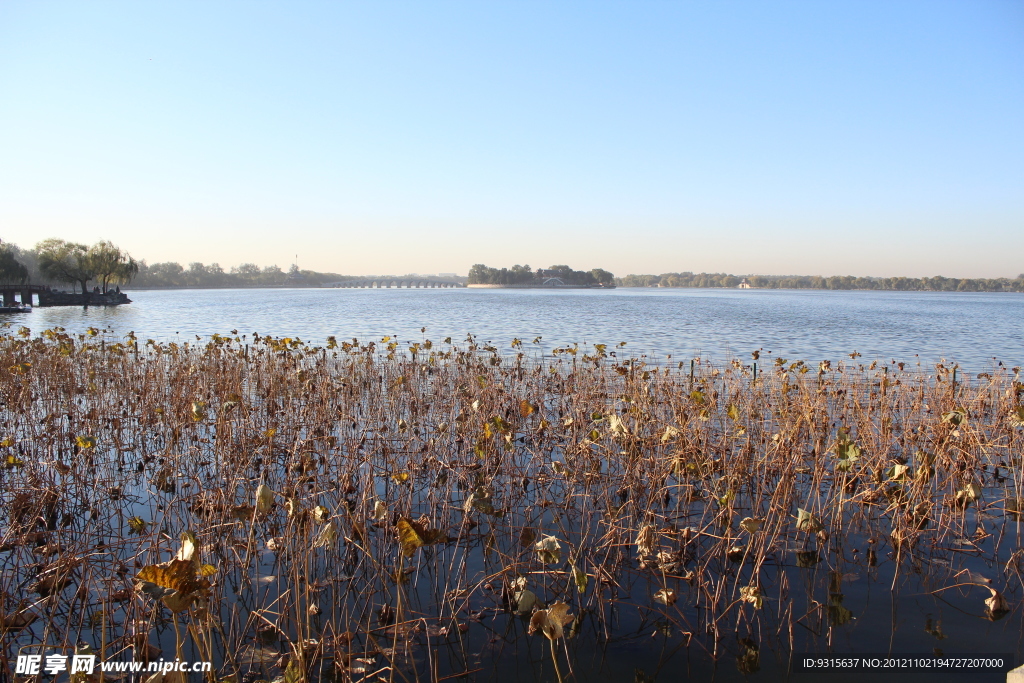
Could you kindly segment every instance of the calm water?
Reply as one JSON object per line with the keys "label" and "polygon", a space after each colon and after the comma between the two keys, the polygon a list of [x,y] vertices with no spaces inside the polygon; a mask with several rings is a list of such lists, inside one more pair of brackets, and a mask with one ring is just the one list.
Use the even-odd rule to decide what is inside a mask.
{"label": "calm water", "polygon": [[[615,344],[627,340],[629,353],[687,358],[696,353],[721,359],[734,355],[747,359],[751,350],[759,348],[790,359],[839,359],[856,349],[865,361],[894,359],[926,366],[945,357],[977,372],[989,368],[996,357],[1009,366],[1024,364],[1024,296],[1015,294],[696,290],[528,291],[505,290],[302,290],[139,291],[130,294],[135,303],[117,308],[50,308],[5,318],[39,331],[58,325],[76,333],[93,326],[160,340],[187,339],[232,331],[299,337],[320,343],[329,335],[367,339],[390,335],[414,341],[425,336],[435,340],[472,334],[506,349],[513,336],[528,341],[543,335],[543,348],[574,342]],[[569,643],[576,680],[634,680],[639,667],[659,680],[771,681],[787,680],[799,683],[822,680],[817,674],[788,674],[788,646],[797,652],[882,652],[927,653],[938,647],[950,653],[1012,653],[1020,664],[1022,625],[1020,611],[994,623],[979,616],[984,590],[934,593],[926,574],[904,573],[893,591],[894,561],[884,557],[877,568],[855,559],[844,561],[846,602],[856,616],[841,629],[812,632],[802,628],[791,634],[758,634],[762,649],[759,674],[745,675],[735,666],[736,641],[723,642],[724,656],[716,662],[703,655],[700,647],[682,648],[680,638],[662,639],[644,611],[624,608],[616,618],[617,637],[605,642],[589,621],[583,636]],[[529,681],[553,680],[543,639],[525,636],[526,620],[500,615],[473,632],[469,649],[480,654],[466,663],[452,661],[451,671],[480,668],[473,680]],[[1001,681],[1004,673],[943,671],[902,673],[833,672],[827,676],[832,681]],[[793,595],[806,594],[808,612],[831,568],[824,563],[794,574]],[[1002,576],[1003,568],[984,557],[954,554],[960,567],[990,576]],[[632,603],[647,604],[646,584],[639,583]],[[273,556],[267,552],[262,570],[273,574]],[[1004,545],[1016,543],[1012,527]],[[940,636],[931,628],[941,622]]]}
{"label": "calm water", "polygon": [[809,360],[838,359],[855,350],[863,354],[861,361],[879,360],[933,363],[945,358],[974,371],[988,370],[995,357],[1010,367],[1024,363],[1024,296],[1012,293],[974,293],[685,289],[550,290],[398,289],[132,291],[133,304],[114,308],[43,308],[27,314],[1,316],[38,331],[58,325],[78,333],[91,325],[160,340],[230,332],[294,336],[320,343],[329,335],[367,340],[389,334],[404,340],[419,340],[423,326],[429,339],[462,338],[469,332],[506,350],[513,336],[528,341],[542,335],[542,348],[573,342],[614,344],[626,340],[630,353],[687,358],[698,353],[722,360],[732,355],[745,358],[758,347],[777,356]]}

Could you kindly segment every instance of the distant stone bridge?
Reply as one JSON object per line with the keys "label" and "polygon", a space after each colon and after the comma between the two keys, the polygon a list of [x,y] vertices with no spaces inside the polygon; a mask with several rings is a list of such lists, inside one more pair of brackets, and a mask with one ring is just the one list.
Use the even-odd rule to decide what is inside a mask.
{"label": "distant stone bridge", "polygon": [[445,288],[461,288],[466,286],[458,281],[447,281],[431,279],[401,277],[376,277],[372,278],[363,278],[323,284],[322,287],[339,288]]}

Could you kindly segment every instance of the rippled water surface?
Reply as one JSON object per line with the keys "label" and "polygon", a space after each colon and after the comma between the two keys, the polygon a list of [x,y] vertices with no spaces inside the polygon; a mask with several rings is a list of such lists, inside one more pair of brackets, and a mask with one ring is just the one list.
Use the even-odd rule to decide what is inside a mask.
{"label": "rippled water surface", "polygon": [[[723,360],[734,355],[749,361],[752,349],[791,359],[841,359],[856,349],[862,361],[921,363],[923,369],[944,358],[979,373],[1001,360],[1008,367],[1024,364],[1024,295],[983,293],[678,290],[373,290],[283,289],[142,291],[129,293],[135,303],[115,308],[40,308],[28,314],[2,316],[37,333],[57,325],[75,333],[93,326],[160,340],[191,339],[227,332],[295,337],[321,344],[329,335],[366,340],[391,335],[403,340],[462,338],[469,332],[511,353],[510,340],[543,337],[538,353],[566,343],[627,343],[626,351],[662,361],[669,354],[682,361],[697,354]],[[904,673],[789,673],[792,653],[1007,653],[1020,664],[1022,630],[1016,569],[1005,558],[1020,546],[1021,524],[1000,514],[1001,499],[1013,491],[999,479],[1020,464],[1011,451],[1002,470],[986,469],[985,510],[964,513],[988,544],[986,552],[967,552],[973,540],[961,537],[953,547],[931,545],[907,561],[897,580],[898,555],[879,551],[879,563],[863,558],[878,539],[851,531],[833,554],[799,565],[801,546],[781,547],[765,571],[794,596],[791,602],[769,601],[762,614],[766,628],[749,628],[761,647],[758,674],[742,667],[743,642],[732,636],[720,640],[713,654],[704,649],[707,634],[696,628],[692,648],[676,630],[668,637],[649,601],[653,586],[646,579],[615,588],[620,605],[608,607],[614,638],[592,614],[581,620],[581,635],[569,641],[565,655],[575,680],[856,681],[1001,681],[1003,671]],[[468,680],[553,681],[546,641],[526,635],[527,618],[501,615],[475,623],[459,648],[419,649],[416,657],[439,657],[454,681],[462,670],[473,672]],[[1012,614],[992,622],[982,615],[986,588],[957,579],[962,568],[995,580],[1011,602]],[[275,554],[266,549],[260,557],[259,573],[272,578],[280,571]],[[837,604],[821,602],[839,580],[847,616],[836,619]],[[137,515],[152,507],[149,481],[142,482]],[[160,642],[165,652],[173,652],[173,631],[163,630]],[[701,609],[688,607],[684,617],[702,627]],[[489,571],[484,558],[467,565],[475,573]],[[542,523],[554,527],[553,516]]]}
{"label": "rippled water surface", "polygon": [[388,334],[411,340],[423,338],[422,326],[428,338],[463,337],[467,332],[505,348],[514,336],[528,341],[542,335],[542,348],[571,342],[613,344],[627,340],[629,351],[663,358],[668,353],[682,358],[698,353],[721,359],[734,355],[747,358],[751,350],[761,348],[778,356],[811,360],[840,358],[856,350],[867,360],[933,363],[945,358],[977,371],[988,369],[995,358],[1011,366],[1024,362],[1024,296],[1013,293],[976,293],[683,289],[551,290],[400,289],[262,289],[258,290],[187,290],[130,292],[133,304],[114,308],[37,308],[33,313],[3,316],[38,331],[57,325],[78,332],[90,326],[109,327],[123,334],[133,329],[139,337],[159,339],[230,332],[296,336],[316,343],[331,335],[368,339]]}

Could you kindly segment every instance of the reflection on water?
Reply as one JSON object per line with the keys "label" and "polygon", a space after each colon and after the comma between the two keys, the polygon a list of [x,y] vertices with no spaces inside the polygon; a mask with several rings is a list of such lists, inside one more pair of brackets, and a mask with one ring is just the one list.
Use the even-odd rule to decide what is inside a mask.
{"label": "reflection on water", "polygon": [[[578,680],[775,680],[786,678],[793,653],[987,653],[1020,651],[1020,428],[1010,411],[1016,385],[1008,372],[954,386],[947,368],[942,377],[771,363],[756,382],[743,364],[699,365],[697,378],[674,366],[653,371],[559,354],[552,372],[525,372],[513,361],[456,353],[449,363],[369,361],[374,351],[345,348],[344,335],[420,337],[419,326],[430,326],[434,341],[457,324],[502,341],[544,332],[548,341],[629,339],[629,349],[679,353],[659,339],[678,339],[703,348],[770,329],[793,346],[772,345],[777,358],[845,353],[833,336],[807,333],[809,321],[874,319],[877,332],[902,315],[919,321],[898,339],[926,344],[920,293],[904,301],[836,295],[677,293],[359,292],[211,292],[204,308],[190,306],[202,293],[142,293],[136,306],[113,310],[41,309],[36,319],[78,330],[91,324],[157,337],[239,330],[344,339],[334,354],[290,344],[228,341],[131,353],[100,338],[11,371],[5,396],[36,397],[4,404],[13,434],[3,481],[8,492],[37,492],[44,474],[70,505],[58,544],[26,538],[1,550],[14,553],[6,585],[48,596],[35,556],[62,552],[99,558],[103,569],[79,574],[94,584],[65,591],[68,600],[91,594],[84,617],[67,608],[49,610],[59,620],[81,619],[80,640],[150,624],[163,652],[173,652],[178,628],[141,600],[113,599],[141,564],[163,559],[182,528],[197,533],[225,598],[217,615],[231,633],[263,643],[235,653],[255,669],[270,670],[290,648],[275,632],[303,644],[310,633],[330,639],[382,668],[385,652],[405,673],[430,671],[471,680],[556,681],[545,639],[528,635],[529,618],[510,613],[512,585],[549,604],[565,598],[576,616],[558,655]],[[931,314],[948,321],[959,306],[1013,330],[1005,297],[952,297]],[[440,533],[405,554],[401,520]],[[653,321],[645,327],[595,322],[601,308]],[[8,517],[57,525],[56,502],[38,502],[52,512]],[[257,481],[279,493],[261,512],[237,503],[260,503]],[[864,361],[871,358],[869,330],[849,328]],[[773,327],[741,325],[755,310],[772,311]],[[282,616],[280,631],[261,629],[250,615]],[[1008,599],[1009,614],[985,601],[997,587]],[[710,331],[707,337],[670,336],[671,326]],[[959,672],[942,671],[927,680],[966,680]],[[697,325],[719,308],[721,325]],[[829,680],[866,680],[857,672],[829,676]],[[984,340],[1012,349],[1014,336]],[[41,624],[21,642],[40,642]],[[426,348],[453,357],[448,343]],[[803,327],[778,324],[803,315]],[[998,671],[969,679],[1000,680]],[[226,638],[214,659],[227,659]],[[363,667],[345,659],[343,673]],[[549,533],[562,545],[543,546]],[[809,673],[788,680],[821,680]]]}
{"label": "reflection on water", "polygon": [[544,349],[567,343],[616,343],[627,340],[629,353],[684,357],[699,354],[725,360],[730,354],[746,359],[754,348],[782,357],[812,360],[839,359],[856,350],[863,360],[898,361],[926,366],[945,358],[976,372],[989,370],[996,358],[1011,367],[1024,361],[1024,295],[1009,293],[866,292],[691,289],[669,290],[626,289],[608,290],[456,290],[264,289],[260,290],[188,290],[131,292],[133,304],[116,308],[52,308],[3,317],[38,331],[58,325],[77,333],[90,326],[109,327],[123,334],[133,329],[140,337],[163,340],[231,331],[298,337],[320,343],[329,335],[367,339],[390,335],[406,340],[420,339],[423,326],[433,338],[474,334],[505,349],[513,337],[529,340],[542,335]]}

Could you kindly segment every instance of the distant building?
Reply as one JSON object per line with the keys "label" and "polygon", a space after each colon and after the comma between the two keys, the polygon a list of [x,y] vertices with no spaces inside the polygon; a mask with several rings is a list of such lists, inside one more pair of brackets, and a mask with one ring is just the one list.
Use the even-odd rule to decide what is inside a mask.
{"label": "distant building", "polygon": [[537,268],[535,272],[535,277],[539,279],[544,279],[554,277],[561,277],[565,275],[564,271],[560,270]]}
{"label": "distant building", "polygon": [[438,273],[438,277],[444,277],[451,278],[458,277],[458,273]]}
{"label": "distant building", "polygon": [[740,283],[737,288],[743,289],[747,289],[754,288],[749,283],[745,277]]}

